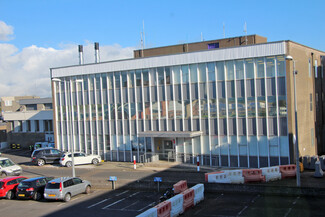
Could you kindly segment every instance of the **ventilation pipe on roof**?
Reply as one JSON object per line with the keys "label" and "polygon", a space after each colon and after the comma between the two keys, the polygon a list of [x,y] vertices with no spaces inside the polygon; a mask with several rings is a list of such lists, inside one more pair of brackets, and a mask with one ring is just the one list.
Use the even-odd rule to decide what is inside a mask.
{"label": "ventilation pipe on roof", "polygon": [[78,45],[79,55],[79,65],[83,65],[83,46],[82,45]]}
{"label": "ventilation pipe on roof", "polygon": [[95,53],[95,63],[99,63],[100,62],[99,51],[99,43],[97,42],[94,43]]}

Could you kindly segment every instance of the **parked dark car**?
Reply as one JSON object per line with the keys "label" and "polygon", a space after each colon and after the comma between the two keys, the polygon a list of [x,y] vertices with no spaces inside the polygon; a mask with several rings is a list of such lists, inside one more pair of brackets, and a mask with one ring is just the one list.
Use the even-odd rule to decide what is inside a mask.
{"label": "parked dark car", "polygon": [[34,150],[31,156],[31,161],[39,166],[42,166],[49,163],[55,163],[59,164],[60,158],[64,152],[54,148],[39,148],[41,149]]}
{"label": "parked dark car", "polygon": [[54,178],[55,177],[38,177],[34,178],[26,179],[21,182],[20,183],[17,188],[16,197],[19,199],[29,199],[40,200],[43,196],[45,187],[48,182]]}
{"label": "parked dark car", "polygon": [[0,197],[5,197],[10,200],[13,199],[16,193],[16,190],[19,183],[24,180],[28,178],[27,177],[19,176],[15,176],[13,177],[9,177],[1,179],[0,180]]}

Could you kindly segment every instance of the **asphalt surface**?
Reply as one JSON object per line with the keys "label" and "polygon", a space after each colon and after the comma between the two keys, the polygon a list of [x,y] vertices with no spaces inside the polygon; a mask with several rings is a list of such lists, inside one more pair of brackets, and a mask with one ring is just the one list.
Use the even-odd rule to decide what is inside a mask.
{"label": "asphalt surface", "polygon": [[[156,163],[138,164],[136,171],[132,162],[104,162],[97,166],[91,165],[76,166],[76,174],[84,179],[90,180],[93,185],[93,192],[89,195],[82,194],[75,197],[68,204],[57,201],[14,201],[0,200],[0,212],[10,216],[48,216],[94,216],[120,216],[135,216],[157,204],[165,189],[170,187],[179,180],[187,179],[189,187],[199,183],[205,184],[205,199],[195,207],[185,212],[182,216],[300,216],[324,216],[325,208],[324,204],[325,186],[324,178],[313,178],[314,171],[306,171],[301,174],[301,188],[296,188],[296,179],[286,179],[268,183],[232,184],[205,183],[203,178],[205,173],[229,168],[214,168],[201,166],[198,173],[196,165],[160,161]],[[28,151],[18,150],[8,150],[3,152],[2,156],[10,157],[15,162],[22,166],[24,171],[23,175],[30,177],[45,175],[58,177],[71,175],[71,168],[60,167],[59,165],[46,165],[41,167],[31,164]],[[108,181],[109,176],[117,176],[116,190],[112,190],[112,183]],[[162,177],[158,192],[158,183],[154,182],[154,177]],[[15,209],[18,205],[19,209]]]}

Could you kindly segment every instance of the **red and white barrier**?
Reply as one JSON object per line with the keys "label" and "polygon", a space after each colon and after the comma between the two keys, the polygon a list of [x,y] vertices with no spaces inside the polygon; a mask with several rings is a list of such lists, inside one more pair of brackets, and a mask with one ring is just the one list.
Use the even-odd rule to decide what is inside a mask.
{"label": "red and white barrier", "polygon": [[174,191],[175,195],[176,194],[180,193],[184,191],[188,188],[187,186],[187,182],[186,180],[182,180],[173,185]]}
{"label": "red and white barrier", "polygon": [[262,170],[260,169],[243,169],[242,172],[244,178],[244,182],[246,183],[251,182],[265,182],[265,177],[266,176],[262,175]]}
{"label": "red and white barrier", "polygon": [[225,170],[224,172],[226,173],[226,177],[230,180],[230,183],[239,184],[243,184],[244,182],[244,178],[242,174],[242,170]]}
{"label": "red and white barrier", "polygon": [[295,177],[296,175],[296,165],[292,164],[290,165],[280,165],[279,168],[281,173],[281,177],[282,179],[291,177]]}
{"label": "red and white barrier", "polygon": [[194,190],[190,188],[191,189],[188,189],[180,193],[183,195],[183,210],[185,211],[190,208],[194,206]]}
{"label": "red and white barrier", "polygon": [[[201,201],[204,200],[204,185],[202,184],[198,184],[188,189],[163,202],[148,210],[147,210],[136,217],[166,217],[168,216],[175,217],[181,214],[188,209],[192,207]],[[187,180],[183,180],[181,181],[185,181]]]}
{"label": "red and white barrier", "polygon": [[194,191],[194,206],[200,202],[200,201],[204,200],[204,185],[202,184],[198,184],[194,186],[190,189],[193,189]]}
{"label": "red and white barrier", "polygon": [[266,182],[272,181],[279,180],[281,179],[281,175],[280,171],[279,166],[272,166],[274,167],[269,167],[261,168],[262,171],[262,175],[266,176],[265,177]]}
{"label": "red and white barrier", "polygon": [[182,194],[179,194],[167,200],[171,202],[171,208],[170,215],[171,217],[175,217],[183,213],[183,196]]}
{"label": "red and white barrier", "polygon": [[231,183],[231,181],[227,176],[225,172],[221,171],[217,172],[209,173],[207,173],[205,175],[206,178],[204,179],[208,182],[213,183]]}
{"label": "red and white barrier", "polygon": [[151,208],[140,214],[135,217],[157,217],[157,208],[153,207],[154,208]]}
{"label": "red and white barrier", "polygon": [[157,217],[170,217],[171,206],[171,202],[166,200],[167,201],[164,201],[160,203],[156,206],[154,207],[157,208]]}

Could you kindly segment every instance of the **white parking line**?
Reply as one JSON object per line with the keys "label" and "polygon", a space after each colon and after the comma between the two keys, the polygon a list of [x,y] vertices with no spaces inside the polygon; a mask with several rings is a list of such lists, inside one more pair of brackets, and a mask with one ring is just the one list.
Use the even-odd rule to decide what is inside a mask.
{"label": "white parking line", "polygon": [[105,209],[118,203],[126,199],[127,198],[123,198],[123,199],[117,201],[102,208],[103,209]]}
{"label": "white parking line", "polygon": [[121,193],[116,195],[117,196],[119,196],[125,193],[129,192],[129,190],[127,190]]}
{"label": "white parking line", "polygon": [[127,206],[120,210],[125,210],[129,207],[134,205],[140,201],[137,201]]}
{"label": "white parking line", "polygon": [[[97,203],[94,204],[87,207],[87,208],[90,208],[100,204],[108,200],[108,199],[105,199]],[[109,198],[110,199],[110,198]]]}
{"label": "white parking line", "polygon": [[147,208],[151,207],[156,203],[154,202],[150,203],[150,204],[146,206],[141,209],[137,210],[138,211],[140,212],[146,209]]}

